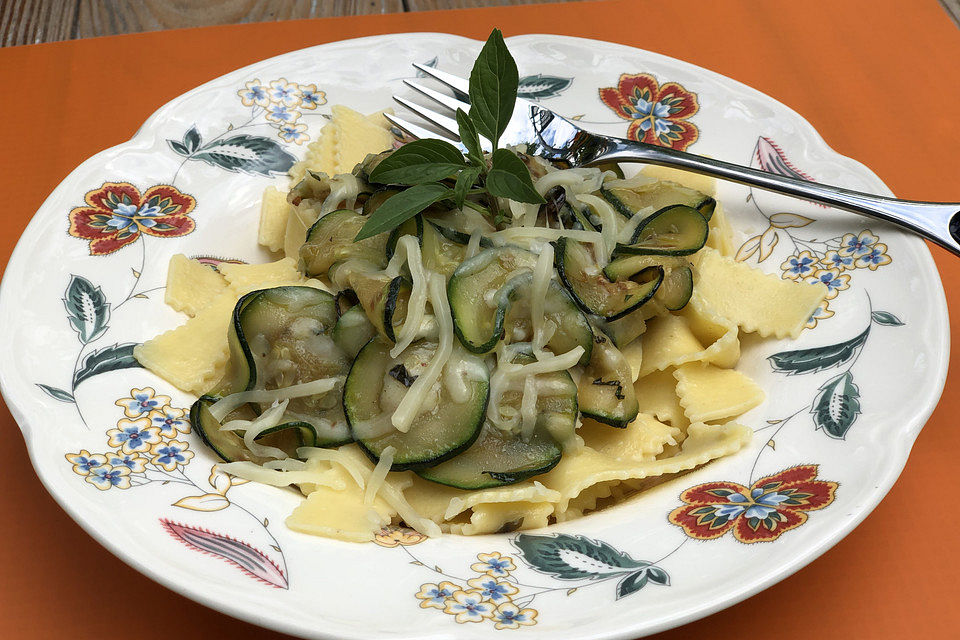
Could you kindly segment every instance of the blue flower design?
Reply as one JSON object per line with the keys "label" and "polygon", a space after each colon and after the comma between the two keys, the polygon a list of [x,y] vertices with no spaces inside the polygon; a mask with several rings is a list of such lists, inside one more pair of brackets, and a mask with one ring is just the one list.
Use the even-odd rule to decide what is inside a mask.
{"label": "blue flower design", "polygon": [[143,473],[145,470],[146,459],[137,454],[124,454],[121,452],[112,452],[107,455],[107,462],[114,467],[126,467],[133,473]]}
{"label": "blue flower design", "polygon": [[150,446],[161,441],[158,428],[149,426],[150,422],[146,417],[135,420],[121,419],[118,423],[116,428],[107,431],[108,439],[108,445],[112,447],[119,447],[123,453],[130,454],[148,450]]}
{"label": "blue flower design", "polygon": [[250,107],[257,105],[264,107],[270,102],[266,87],[257,79],[246,83],[245,87],[237,92],[240,97],[243,105]]}
{"label": "blue flower design", "polygon": [[813,276],[806,278],[806,282],[813,284],[822,284],[826,286],[828,291],[827,295],[827,299],[833,299],[843,290],[849,288],[850,275],[841,275],[839,269],[823,269],[817,271]]}
{"label": "blue flower design", "polygon": [[151,462],[156,465],[168,471],[174,471],[180,466],[186,465],[194,455],[187,443],[179,441],[171,441],[165,443],[161,442],[153,446],[151,450]]}
{"label": "blue flower design", "polygon": [[115,402],[116,405],[122,407],[126,416],[130,418],[136,418],[144,414],[161,408],[169,404],[171,400],[169,396],[156,395],[154,388],[146,387],[142,389],[133,388],[130,392],[130,397],[121,398]]}
{"label": "blue flower design", "polygon": [[497,603],[508,600],[510,596],[518,592],[518,588],[508,582],[500,582],[495,578],[488,576],[483,576],[471,579],[466,582],[470,586],[485,599]]}
{"label": "blue flower design", "polygon": [[519,628],[521,625],[528,626],[536,624],[537,611],[533,609],[521,609],[512,603],[504,603],[498,607],[494,614],[495,629],[512,629]]}
{"label": "blue flower design", "polygon": [[420,608],[431,608],[444,609],[446,600],[451,597],[459,588],[456,584],[449,582],[441,582],[440,584],[428,583],[422,585],[420,590],[415,597],[421,601]]}
{"label": "blue flower design", "polygon": [[107,463],[107,458],[99,454],[92,454],[83,448],[78,454],[68,454],[64,457],[73,465],[73,471],[80,475],[88,475],[95,469]]}
{"label": "blue flower design", "polygon": [[312,110],[319,106],[326,103],[325,92],[317,90],[316,86],[311,84],[312,85],[300,85],[301,99],[300,109]]}
{"label": "blue flower design", "polygon": [[484,573],[493,577],[503,577],[509,575],[509,572],[516,568],[511,558],[507,556],[503,556],[498,552],[493,552],[489,554],[477,554],[479,562],[471,564],[471,569],[478,573]]}
{"label": "blue flower design", "polygon": [[858,257],[870,252],[871,248],[879,241],[878,237],[874,235],[868,230],[863,230],[860,234],[856,235],[850,233],[843,236],[840,243],[839,253],[848,256]]}
{"label": "blue flower design", "polygon": [[133,225],[146,228],[153,228],[156,224],[156,220],[150,219],[160,215],[160,208],[156,206],[149,206],[145,204],[139,207],[133,204],[119,203],[113,210],[113,214],[106,222],[107,226],[120,230],[126,229]]}
{"label": "blue flower design", "polygon": [[115,468],[109,465],[103,465],[93,470],[85,479],[88,482],[100,490],[107,490],[114,486],[120,489],[128,489],[131,485],[129,476],[130,469],[123,467]]}
{"label": "blue flower design", "polygon": [[797,255],[791,256],[780,266],[784,273],[782,275],[784,278],[795,279],[810,275],[814,272],[817,259],[808,251],[804,251]]}
{"label": "blue flower design", "polygon": [[821,261],[824,266],[829,269],[837,269],[841,271],[854,269],[854,259],[852,256],[844,255],[835,250],[831,250],[826,252],[825,256]]}
{"label": "blue flower design", "polygon": [[175,437],[179,433],[190,433],[190,422],[184,417],[185,413],[183,409],[167,406],[162,409],[150,412],[151,425],[158,428],[162,436],[169,438]]}
{"label": "blue flower design", "polygon": [[287,124],[295,122],[300,117],[300,113],[298,111],[292,110],[283,104],[271,104],[267,109],[266,119],[282,124]]}

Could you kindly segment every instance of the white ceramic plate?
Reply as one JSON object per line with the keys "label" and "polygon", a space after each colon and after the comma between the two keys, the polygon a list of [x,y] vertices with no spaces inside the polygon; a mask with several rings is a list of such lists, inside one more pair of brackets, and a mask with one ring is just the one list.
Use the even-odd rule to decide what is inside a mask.
{"label": "white ceramic plate", "polygon": [[[600,513],[540,531],[469,538],[451,536],[425,541],[400,530],[381,537],[380,544],[356,545],[295,534],[282,523],[299,499],[295,493],[250,483],[231,486],[227,477],[210,472],[216,461],[178,416],[194,400],[133,363],[129,346],[183,321],[162,303],[166,263],[173,253],[264,262],[254,234],[262,191],[306,150],[298,136],[315,137],[331,104],[346,104],[366,113],[386,108],[416,61],[466,75],[481,43],[442,34],[402,34],[340,42],[294,52],[236,71],[189,92],[159,109],[130,141],[96,155],[72,172],[45,202],[24,233],[9,263],[0,293],[0,385],[24,434],[38,476],[64,509],[104,546],[149,577],[212,608],[269,628],[305,637],[485,638],[511,626],[552,638],[630,638],[679,625],[735,603],[793,573],[828,549],[862,520],[891,487],[943,387],[949,350],[946,302],[935,266],[923,242],[878,223],[733,185],[721,185],[719,196],[734,222],[741,258],[771,273],[831,280],[837,294],[797,342],[745,340],[741,367],[767,390],[768,400],[743,419],[758,432],[750,448]],[[658,137],[661,144],[861,190],[890,194],[880,180],[861,164],[833,152],[801,116],[751,88],[692,65],[624,46],[566,37],[533,35],[508,39],[521,72],[523,94],[600,132]],[[139,226],[123,214],[159,203],[167,208]],[[279,80],[276,103],[249,93],[248,87]],[[89,222],[114,226],[110,240],[89,244]],[[124,428],[138,432],[125,446],[142,453],[123,458]],[[772,354],[817,347],[823,351],[768,359]]]}

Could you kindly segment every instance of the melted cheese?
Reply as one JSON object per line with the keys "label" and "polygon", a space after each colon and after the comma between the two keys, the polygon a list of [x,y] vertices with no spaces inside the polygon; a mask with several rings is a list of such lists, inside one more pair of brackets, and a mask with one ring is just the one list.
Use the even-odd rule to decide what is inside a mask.
{"label": "melted cheese", "polygon": [[387,446],[383,450],[375,467],[371,473],[364,492],[364,504],[368,505],[372,505],[388,474],[391,468],[396,448],[392,446]]}
{"label": "melted cheese", "polygon": [[419,244],[416,237],[409,235],[405,235],[397,242],[397,250],[387,267],[387,272],[393,276],[395,271],[398,275],[400,262],[406,259],[412,280],[412,287],[407,309],[407,314],[399,333],[396,344],[390,351],[390,356],[396,359],[414,340],[420,331],[426,310],[428,270],[424,268]]}
{"label": "melted cheese", "polygon": [[243,405],[250,402],[262,403],[273,402],[326,393],[340,386],[345,379],[341,376],[336,377],[324,378],[306,382],[275,390],[256,390],[243,391],[225,396],[211,406],[210,411],[212,415],[217,421],[221,421],[231,412]]}

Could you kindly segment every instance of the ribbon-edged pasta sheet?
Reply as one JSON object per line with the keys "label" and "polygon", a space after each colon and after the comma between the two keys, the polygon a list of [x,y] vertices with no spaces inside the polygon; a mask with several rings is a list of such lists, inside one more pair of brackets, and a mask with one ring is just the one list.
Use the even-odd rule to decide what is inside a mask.
{"label": "ribbon-edged pasta sheet", "polygon": [[171,258],[168,267],[164,301],[172,308],[193,317],[229,286],[221,274],[211,266],[178,253]]}
{"label": "ribbon-edged pasta sheet", "polygon": [[757,332],[761,337],[796,338],[827,294],[827,288],[823,285],[782,279],[765,273],[708,248],[700,251],[695,273],[696,289],[706,306],[720,316],[736,324],[745,332]]}
{"label": "ribbon-edged pasta sheet", "polygon": [[673,375],[677,379],[676,392],[687,419],[693,422],[706,422],[720,420],[740,415],[762,403],[765,397],[763,390],[747,376],[733,369],[722,369],[709,364],[691,363],[677,368]]}
{"label": "ribbon-edged pasta sheet", "polygon": [[658,420],[684,430],[689,422],[685,417],[676,392],[677,382],[673,375],[674,368],[669,368],[664,371],[655,371],[637,380],[634,385],[640,413],[654,416]]}

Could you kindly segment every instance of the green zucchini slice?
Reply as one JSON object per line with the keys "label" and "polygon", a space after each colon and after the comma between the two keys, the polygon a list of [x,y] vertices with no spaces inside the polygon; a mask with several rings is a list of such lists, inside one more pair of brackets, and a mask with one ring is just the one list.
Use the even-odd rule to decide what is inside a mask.
{"label": "green zucchini slice", "polygon": [[700,250],[706,242],[709,231],[707,220],[695,209],[685,205],[671,205],[660,210],[645,219],[637,226],[629,245],[618,245],[614,255],[625,254],[679,256],[690,255]]}
{"label": "green zucchini slice", "polygon": [[395,151],[391,149],[377,154],[369,154],[359,163],[355,166],[352,172],[357,177],[366,182],[370,182],[370,175],[377,165]]}
{"label": "green zucchini slice", "polygon": [[672,205],[682,204],[697,209],[707,221],[711,218],[716,206],[715,199],[700,192],[670,181],[658,181],[632,188],[612,187],[601,188],[601,196],[605,199],[622,215],[629,219],[643,211],[653,212]]}
{"label": "green zucchini slice", "polygon": [[[478,439],[470,448],[452,459],[430,468],[417,471],[418,475],[434,482],[462,489],[480,489],[513,484],[550,471],[561,459],[564,442],[570,440],[575,432],[578,409],[577,398],[577,387],[567,371],[536,375],[538,394],[536,407],[537,421],[529,438],[525,439],[516,430],[504,430],[487,420]],[[507,405],[519,412],[522,399],[522,390],[507,390],[501,399],[501,406]],[[534,360],[529,345],[523,345],[512,361],[523,365]]]}
{"label": "green zucchini slice", "polygon": [[[482,251],[456,269],[448,284],[448,291],[455,331],[462,344],[473,353],[488,353],[502,338],[512,343],[531,339],[530,306],[533,268],[536,264],[536,255],[517,247],[502,247]],[[588,362],[593,345],[593,336],[588,320],[579,310],[575,302],[555,279],[550,281],[544,303],[544,317],[556,325],[557,329],[546,345],[555,353],[564,353],[579,345],[584,348],[583,364]]]}
{"label": "green zucchini slice", "polygon": [[556,266],[561,279],[579,306],[587,312],[609,320],[614,320],[626,315],[652,298],[663,280],[664,270],[660,265],[650,265],[627,274],[622,279],[612,280],[599,268],[591,245],[562,236],[556,243]]}
{"label": "green zucchini slice", "polygon": [[625,178],[624,172],[618,163],[614,162],[604,162],[595,166],[603,172],[610,171],[616,175],[616,178],[621,180]]}
{"label": "green zucchini slice", "polygon": [[536,430],[528,442],[524,442],[520,437],[508,434],[486,422],[478,439],[464,452],[453,458],[433,467],[416,471],[418,475],[433,482],[466,490],[482,489],[513,484],[547,472],[558,464],[562,456],[562,448],[543,430]]}
{"label": "green zucchini slice", "polygon": [[598,331],[597,335],[604,338],[594,348],[593,357],[581,376],[578,387],[579,407],[581,414],[614,427],[624,428],[635,419],[639,411],[639,407],[632,380],[630,365],[611,340]]}
{"label": "green zucchini slice", "polygon": [[[191,424],[203,442],[213,450],[220,459],[226,462],[249,461],[262,464],[268,460],[254,454],[246,448],[241,434],[235,431],[221,431],[221,424],[211,414],[209,409],[219,398],[203,394],[191,407],[190,414]],[[260,444],[279,448],[292,457],[296,457],[296,449],[301,446],[322,446],[313,425],[303,422],[292,422],[276,426],[261,433],[256,439]],[[247,408],[243,408],[231,415],[235,417],[252,418],[256,416]]]}
{"label": "green zucchini slice", "polygon": [[351,210],[342,209],[330,212],[315,222],[308,231],[306,241],[300,250],[301,269],[310,277],[325,276],[333,264],[351,259],[361,259],[369,262],[379,269],[385,268],[387,263],[386,250],[388,234],[383,233],[357,242],[353,240],[366,221],[364,217]]}
{"label": "green zucchini slice", "polygon": [[613,321],[607,321],[604,325],[603,329],[606,336],[610,338],[618,349],[622,349],[636,339],[646,331],[646,321],[645,314],[646,306],[643,306]]}
{"label": "green zucchini slice", "polygon": [[364,345],[377,334],[377,330],[368,319],[365,312],[361,306],[357,305],[341,315],[331,333],[331,338],[344,352],[351,361],[355,358]]}
{"label": "green zucchini slice", "polygon": [[406,221],[399,226],[390,231],[385,249],[388,260],[392,258],[396,250],[397,243],[402,236],[407,235],[415,236],[418,240],[418,244],[422,244],[423,232],[423,222],[422,217],[418,215]]}
{"label": "green zucchini slice", "polygon": [[694,284],[693,273],[689,263],[678,267],[673,267],[665,277],[663,282],[655,295],[655,299],[659,301],[667,309],[674,311],[684,308],[691,298]]}
{"label": "green zucchini slice", "polygon": [[429,398],[406,434],[393,429],[391,418],[394,411],[414,380],[426,367],[436,352],[437,344],[426,339],[415,342],[396,358],[390,357],[391,344],[379,338],[372,340],[360,351],[351,368],[344,387],[343,405],[354,438],[371,459],[376,461],[387,446],[395,447],[392,470],[406,470],[436,465],[466,450],[476,439],[483,423],[489,391],[489,376],[486,366],[478,359],[468,356],[460,361],[455,350],[445,368],[455,367],[468,391],[465,401],[457,402],[447,387],[444,375],[427,393]]}
{"label": "green zucchini slice", "polygon": [[[319,289],[301,286],[284,286],[251,292],[240,299],[236,305],[228,335],[231,357],[227,375],[218,387],[216,396],[254,389],[275,390],[318,379],[346,375],[351,360],[329,335],[337,322],[336,302],[332,295]],[[350,441],[349,432],[336,392],[321,394],[290,399],[284,417],[290,421],[309,423],[314,430],[316,446],[332,446]],[[266,404],[253,406],[257,414],[267,408]]]}
{"label": "green zucchini slice", "polygon": [[371,268],[369,263],[357,263],[350,261],[332,265],[329,272],[330,279],[339,287],[353,291],[370,322],[379,334],[392,342],[396,342],[396,334],[406,317],[407,307],[412,288],[411,283],[403,276],[390,277],[381,271]]}

